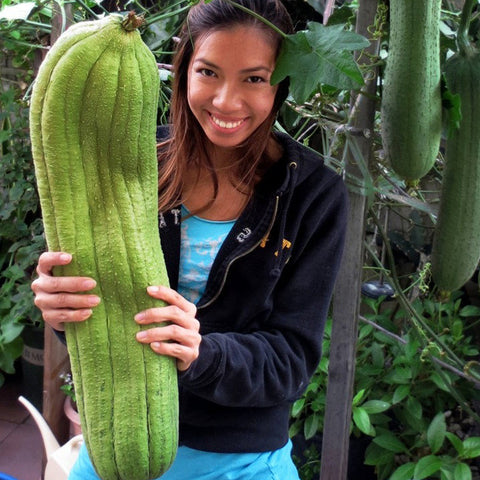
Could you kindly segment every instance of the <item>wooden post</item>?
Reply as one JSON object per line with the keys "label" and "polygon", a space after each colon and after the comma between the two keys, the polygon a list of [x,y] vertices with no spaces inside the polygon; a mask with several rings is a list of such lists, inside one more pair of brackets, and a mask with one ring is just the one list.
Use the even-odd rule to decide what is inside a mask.
{"label": "wooden post", "polygon": [[[62,373],[69,371],[69,362],[67,350],[65,346],[58,338],[50,327],[46,325],[45,330],[44,359],[44,377],[43,400],[43,415],[60,444],[68,440],[68,430],[69,424],[63,412],[64,395],[60,389],[62,382],[59,376]],[[50,39],[50,45],[53,45],[62,32],[62,26],[66,27],[72,23],[72,14],[71,5],[67,4],[64,6],[66,18],[65,25],[59,6],[57,2],[52,2],[53,13],[52,22],[52,31]]]}
{"label": "wooden post", "polygon": [[62,382],[59,375],[69,371],[69,362],[67,350],[65,346],[57,337],[51,328],[46,325],[45,330],[44,359],[44,379],[43,402],[43,415],[60,444],[64,443],[68,440],[69,426],[68,422],[63,412],[63,405],[65,397],[63,393],[60,389]]}
{"label": "wooden post", "polygon": [[[355,361],[357,334],[357,323],[359,315],[363,262],[366,203],[366,197],[350,191],[350,207],[345,250],[334,293],[333,304],[333,316],[325,418],[322,447],[320,480],[347,480],[352,398],[355,369]],[[360,94],[356,100],[355,113],[350,125],[358,132],[373,132],[373,123],[375,111],[376,74],[371,74],[364,89],[365,95]],[[374,20],[377,9],[377,0],[361,0],[357,17],[357,32],[369,38],[368,27],[374,24]],[[371,155],[372,135],[360,135],[354,138],[367,165]],[[346,169],[347,173],[362,178],[360,171],[352,155],[348,155]],[[366,51],[375,56],[378,48],[375,41],[371,39],[371,45]],[[369,61],[364,54],[362,61]]]}

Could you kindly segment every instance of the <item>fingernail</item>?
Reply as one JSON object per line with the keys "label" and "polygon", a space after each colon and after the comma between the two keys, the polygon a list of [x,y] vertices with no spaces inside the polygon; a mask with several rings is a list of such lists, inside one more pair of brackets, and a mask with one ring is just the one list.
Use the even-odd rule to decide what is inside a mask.
{"label": "fingernail", "polygon": [[134,318],[136,322],[137,321],[141,321],[145,319],[145,313],[141,312],[141,313],[136,314]]}
{"label": "fingernail", "polygon": [[154,294],[159,292],[159,287],[157,286],[150,286],[146,288],[149,293],[154,293]]}
{"label": "fingernail", "polygon": [[60,259],[61,261],[66,263],[71,261],[71,257],[72,258],[70,254],[65,254],[65,253],[60,255]]}
{"label": "fingernail", "polygon": [[92,289],[96,286],[96,282],[93,280],[87,280],[83,282],[82,287],[87,290]]}
{"label": "fingernail", "polygon": [[140,331],[142,332],[138,332],[136,335],[137,340],[145,340],[147,337],[147,333],[144,331]]}
{"label": "fingernail", "polygon": [[99,304],[100,302],[100,298],[96,296],[92,295],[88,297],[88,304],[92,306],[95,306]]}

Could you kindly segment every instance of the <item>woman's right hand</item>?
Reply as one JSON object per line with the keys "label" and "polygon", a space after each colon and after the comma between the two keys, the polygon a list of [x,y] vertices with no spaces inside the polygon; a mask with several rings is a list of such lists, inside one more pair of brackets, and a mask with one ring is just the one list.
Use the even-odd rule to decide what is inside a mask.
{"label": "woman's right hand", "polygon": [[64,330],[63,322],[71,322],[84,321],[92,315],[92,308],[100,303],[100,298],[92,294],[84,294],[96,286],[95,280],[88,277],[72,277],[62,276],[56,277],[52,275],[52,267],[70,264],[72,258],[71,254],[60,252],[45,252],[40,256],[37,268],[38,278],[33,281],[31,287],[35,295],[35,305],[41,310],[43,318],[51,327],[57,330]]}

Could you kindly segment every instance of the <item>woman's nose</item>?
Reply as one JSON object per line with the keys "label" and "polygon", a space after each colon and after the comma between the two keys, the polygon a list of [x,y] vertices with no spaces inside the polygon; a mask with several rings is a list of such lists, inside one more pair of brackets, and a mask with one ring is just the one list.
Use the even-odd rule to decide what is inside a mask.
{"label": "woman's nose", "polygon": [[233,83],[228,82],[224,82],[221,86],[218,87],[215,93],[213,100],[213,106],[223,113],[233,112],[242,106],[242,102],[241,97],[241,93],[239,87]]}

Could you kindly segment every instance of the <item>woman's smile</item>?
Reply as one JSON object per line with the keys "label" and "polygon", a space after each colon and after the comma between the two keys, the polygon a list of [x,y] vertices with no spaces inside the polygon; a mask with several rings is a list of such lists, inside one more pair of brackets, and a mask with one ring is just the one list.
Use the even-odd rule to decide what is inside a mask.
{"label": "woman's smile", "polygon": [[224,130],[231,131],[235,130],[239,127],[244,124],[245,120],[246,119],[236,120],[223,120],[218,117],[214,114],[210,113],[210,118],[215,125],[220,128]]}

